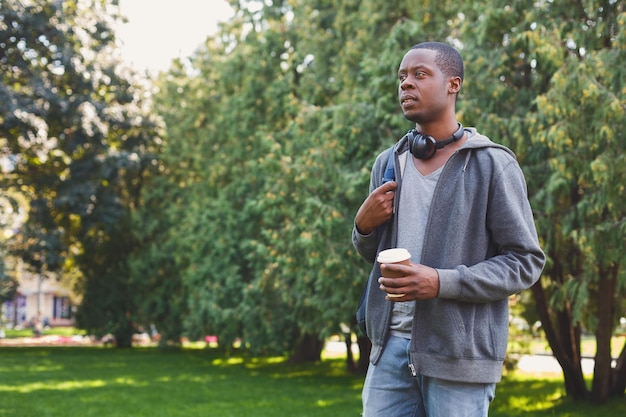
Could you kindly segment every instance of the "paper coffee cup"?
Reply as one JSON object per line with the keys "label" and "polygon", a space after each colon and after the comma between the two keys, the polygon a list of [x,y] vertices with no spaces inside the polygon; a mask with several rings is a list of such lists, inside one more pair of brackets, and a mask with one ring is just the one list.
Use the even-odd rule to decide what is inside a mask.
{"label": "paper coffee cup", "polygon": [[[377,261],[381,264],[403,264],[409,266],[411,264],[410,260],[411,256],[408,250],[403,248],[395,248],[382,251],[378,254]],[[404,275],[398,273],[392,272],[387,270],[383,273],[381,268],[381,273],[383,277],[388,278],[398,278]],[[401,297],[406,294],[388,294],[389,297]]]}

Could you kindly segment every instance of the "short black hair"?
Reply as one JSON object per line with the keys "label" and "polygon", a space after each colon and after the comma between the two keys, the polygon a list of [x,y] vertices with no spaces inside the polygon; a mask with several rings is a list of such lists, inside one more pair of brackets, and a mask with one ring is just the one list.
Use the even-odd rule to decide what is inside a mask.
{"label": "short black hair", "polygon": [[414,45],[411,49],[427,49],[436,51],[437,55],[435,61],[438,66],[445,75],[449,77],[460,77],[462,81],[464,78],[464,66],[462,58],[459,52],[453,47],[447,44],[438,42],[425,42]]}

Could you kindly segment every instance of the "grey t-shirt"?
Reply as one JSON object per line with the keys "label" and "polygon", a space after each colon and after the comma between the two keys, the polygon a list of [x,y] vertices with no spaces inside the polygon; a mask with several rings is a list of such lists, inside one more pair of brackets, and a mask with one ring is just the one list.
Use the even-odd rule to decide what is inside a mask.
{"label": "grey t-shirt", "polygon": [[[420,263],[426,224],[435,188],[443,167],[428,175],[424,176],[417,170],[410,154],[408,154],[403,176],[398,211],[398,239],[397,246],[405,248],[411,253],[411,263]],[[391,335],[410,339],[412,323],[416,301],[407,302],[394,302],[391,323]]]}

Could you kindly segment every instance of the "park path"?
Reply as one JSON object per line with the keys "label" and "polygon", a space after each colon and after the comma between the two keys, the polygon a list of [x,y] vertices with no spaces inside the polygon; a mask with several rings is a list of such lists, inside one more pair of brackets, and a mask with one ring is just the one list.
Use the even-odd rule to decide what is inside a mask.
{"label": "park path", "polygon": [[[549,375],[553,375],[557,376],[562,375],[562,370],[557,360],[551,354],[531,354],[529,355],[523,355],[518,362],[518,369],[524,372],[536,374]],[[326,351],[333,355],[344,355],[346,351],[346,347],[344,341],[331,340],[326,343]],[[583,358],[581,364],[584,374],[593,374],[594,360],[590,358]],[[353,349],[354,354],[358,356],[358,345],[354,344]]]}

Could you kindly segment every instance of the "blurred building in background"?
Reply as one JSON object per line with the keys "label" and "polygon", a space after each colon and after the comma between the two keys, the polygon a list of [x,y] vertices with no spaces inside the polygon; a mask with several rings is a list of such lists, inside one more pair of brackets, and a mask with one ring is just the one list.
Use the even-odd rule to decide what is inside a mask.
{"label": "blurred building in background", "polygon": [[43,326],[72,326],[74,322],[69,289],[65,288],[54,278],[45,278],[23,271],[20,275],[18,290],[13,300],[2,303],[2,320],[1,325],[9,328],[32,327],[39,320]]}

